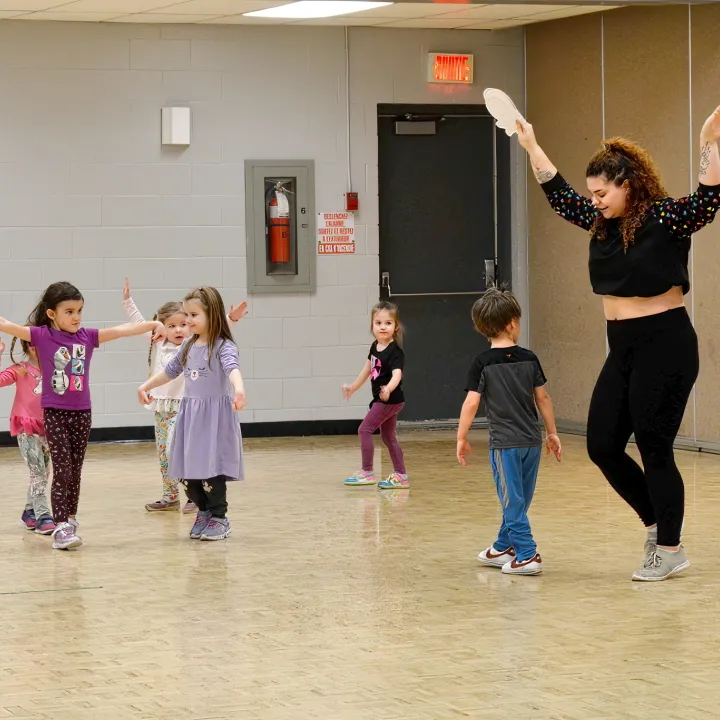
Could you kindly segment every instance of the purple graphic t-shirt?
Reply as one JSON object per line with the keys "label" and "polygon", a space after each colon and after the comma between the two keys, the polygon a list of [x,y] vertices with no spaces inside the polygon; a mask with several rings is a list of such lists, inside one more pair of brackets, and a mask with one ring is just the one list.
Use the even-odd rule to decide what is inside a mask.
{"label": "purple graphic t-shirt", "polygon": [[82,328],[75,334],[44,327],[30,327],[31,335],[31,345],[36,348],[42,372],[42,388],[41,407],[71,410],[91,410],[91,399],[89,387],[89,374],[90,362],[94,349],[99,346],[99,330]]}

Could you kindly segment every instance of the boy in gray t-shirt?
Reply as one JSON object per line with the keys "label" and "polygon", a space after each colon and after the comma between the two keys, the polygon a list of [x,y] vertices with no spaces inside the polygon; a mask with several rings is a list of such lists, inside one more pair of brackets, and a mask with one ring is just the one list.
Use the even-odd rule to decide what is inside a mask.
{"label": "boy in gray t-shirt", "polygon": [[501,568],[504,574],[536,575],[542,571],[542,561],[533,538],[527,514],[535,489],[543,442],[538,420],[538,409],[547,430],[545,445],[561,461],[561,444],[556,432],[552,402],[546,390],[546,380],[538,359],[532,352],[517,345],[520,332],[521,309],[513,293],[492,287],[473,305],[472,316],[476,330],[490,340],[491,348],[476,357],[469,372],[466,389],[467,396],[462,409],[457,438],[457,456],[461,465],[467,466],[467,456],[471,451],[467,436],[484,395],[489,425],[490,462],[503,512],[502,524],[496,542],[477,556],[482,564]]}

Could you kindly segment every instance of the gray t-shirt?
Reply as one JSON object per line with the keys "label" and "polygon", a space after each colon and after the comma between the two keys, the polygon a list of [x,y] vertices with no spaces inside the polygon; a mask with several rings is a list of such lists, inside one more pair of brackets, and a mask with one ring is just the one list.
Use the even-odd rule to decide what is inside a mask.
{"label": "gray t-shirt", "polygon": [[466,390],[481,393],[484,397],[489,424],[491,449],[501,449],[538,446],[543,443],[534,396],[534,388],[545,386],[547,382],[538,359],[534,353],[518,346],[504,348],[491,348],[476,357],[469,372]]}

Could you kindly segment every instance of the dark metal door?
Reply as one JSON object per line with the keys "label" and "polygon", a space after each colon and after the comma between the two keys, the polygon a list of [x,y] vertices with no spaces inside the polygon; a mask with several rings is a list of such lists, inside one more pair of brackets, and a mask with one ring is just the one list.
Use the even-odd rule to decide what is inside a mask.
{"label": "dark metal door", "polygon": [[[488,345],[473,329],[470,308],[499,270],[506,270],[498,260],[509,253],[509,213],[507,169],[499,173],[499,162],[507,163],[509,147],[506,136],[497,135],[493,121],[482,106],[417,106],[413,107],[379,106],[379,211],[381,296],[397,303],[406,332],[404,385],[406,398],[403,420],[442,420],[458,418],[467,372],[474,356]],[[498,253],[506,242],[508,252]],[[424,119],[425,126],[412,125]]]}

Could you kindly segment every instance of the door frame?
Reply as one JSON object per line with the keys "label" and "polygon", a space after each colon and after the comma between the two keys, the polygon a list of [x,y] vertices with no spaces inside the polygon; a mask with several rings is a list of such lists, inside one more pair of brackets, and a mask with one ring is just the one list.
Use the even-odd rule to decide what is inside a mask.
{"label": "door frame", "polygon": [[[527,161],[518,152],[517,143],[496,126],[493,138],[494,172],[494,208],[496,281],[509,283],[523,310],[520,344],[528,346],[530,309],[527,302],[529,296],[528,285],[527,190]],[[451,104],[417,103],[409,104],[379,103],[377,107],[377,118],[394,118],[398,120],[417,119],[438,119],[444,116],[493,118],[484,104]],[[456,421],[452,420],[448,422],[428,421],[400,421],[401,425],[416,427],[454,427]],[[472,425],[475,427],[487,428],[487,419],[478,417]],[[378,281],[378,296],[382,298],[385,294],[380,275]],[[501,236],[510,242],[500,242]],[[378,166],[380,161],[378,149]]]}
{"label": "door frame", "polygon": [[[498,270],[498,281],[509,283],[523,310],[520,343],[527,346],[529,341],[530,310],[528,284],[527,187],[527,162],[523,153],[518,151],[518,143],[496,127],[494,136],[495,154],[496,212],[496,259]],[[410,104],[378,103],[377,108],[377,118],[396,118],[404,121],[409,116],[418,119],[434,119],[446,115],[492,117],[484,104],[450,104],[416,103]],[[382,279],[378,277],[379,298],[383,296]],[[509,242],[500,243],[500,237],[508,238]],[[378,165],[380,160],[378,151]]]}

